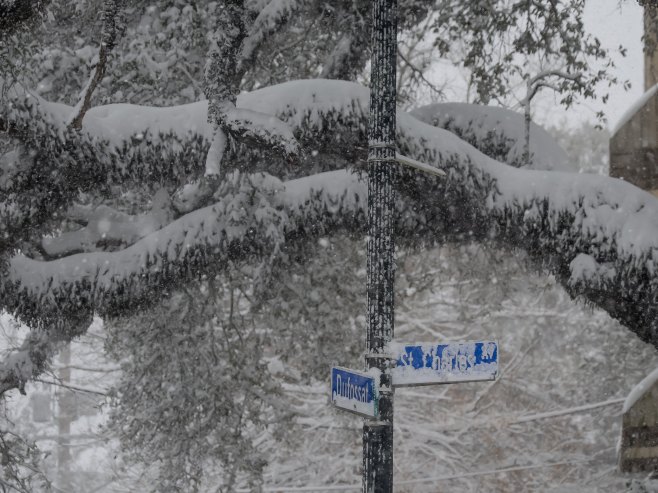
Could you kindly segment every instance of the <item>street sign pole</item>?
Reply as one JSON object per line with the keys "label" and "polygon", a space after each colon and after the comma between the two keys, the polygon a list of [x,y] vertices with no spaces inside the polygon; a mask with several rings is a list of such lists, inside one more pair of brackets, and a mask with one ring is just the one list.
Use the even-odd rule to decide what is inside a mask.
{"label": "street sign pole", "polygon": [[393,336],[394,312],[394,241],[393,234],[394,212],[394,179],[396,171],[396,98],[397,0],[372,0],[372,54],[371,67],[368,172],[368,234],[367,261],[367,313],[366,366],[368,370],[375,368],[380,370],[378,420],[365,420],[363,431],[363,493],[391,493],[393,489],[393,389],[387,347]]}

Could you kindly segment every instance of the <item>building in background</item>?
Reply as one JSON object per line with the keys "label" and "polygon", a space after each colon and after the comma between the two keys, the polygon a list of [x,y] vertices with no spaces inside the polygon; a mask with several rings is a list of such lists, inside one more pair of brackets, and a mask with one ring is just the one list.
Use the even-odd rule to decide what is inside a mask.
{"label": "building in background", "polygon": [[622,422],[622,434],[620,444],[619,466],[621,471],[630,473],[641,472],[653,472],[658,471],[658,370],[655,370],[632,390],[624,404]]}
{"label": "building in background", "polygon": [[638,2],[644,6],[644,24],[645,28],[644,47],[644,94],[625,114],[620,120],[613,132],[610,142],[610,176],[623,179],[658,196],[658,48],[658,0],[641,0]]}

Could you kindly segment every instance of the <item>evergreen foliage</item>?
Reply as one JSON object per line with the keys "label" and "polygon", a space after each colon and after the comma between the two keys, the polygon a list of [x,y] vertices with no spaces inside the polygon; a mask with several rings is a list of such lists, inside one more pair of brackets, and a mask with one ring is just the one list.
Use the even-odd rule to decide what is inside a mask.
{"label": "evergreen foliage", "polygon": [[[366,161],[368,90],[353,82],[311,79],[317,77],[356,79],[366,77],[370,1],[233,0],[224,2],[59,0],[48,3],[42,23],[17,23],[0,38],[0,62],[7,62],[0,94],[0,306],[32,329],[22,345],[0,364],[0,393],[20,389],[43,372],[60,346],[84,334],[95,314],[108,322],[107,351],[122,362],[122,377],[115,390],[110,429],[116,431],[129,458],[153,463],[154,491],[191,491],[202,488],[205,473],[218,468],[226,492],[246,484],[255,491],[262,485],[267,456],[258,446],[263,436],[284,436],[279,426],[289,418],[279,400],[283,388],[272,378],[287,364],[299,378],[319,379],[337,352],[354,361],[361,352],[363,271],[348,267],[362,261],[367,195],[361,172]],[[403,249],[480,242],[527,251],[530,262],[555,276],[571,294],[603,308],[648,343],[658,346],[656,238],[634,236],[638,228],[656,229],[653,200],[632,187],[612,180],[511,168],[520,163],[510,154],[519,134],[476,138],[470,121],[441,123],[430,115],[425,124],[411,114],[398,113],[398,152],[447,171],[447,180],[399,170],[394,226]],[[505,73],[519,74],[517,57],[505,53],[499,60],[491,49],[508,33],[519,35],[509,48],[519,54],[561,56],[569,68],[587,73],[583,56],[606,58],[606,53],[582,33],[581,0],[566,0],[524,10],[524,2],[464,2],[400,1],[400,26],[404,31],[437,23],[436,46],[444,53],[458,38],[472,42],[463,59],[483,100],[505,97],[512,81]],[[8,435],[3,448],[10,477],[25,490],[21,468],[32,461],[32,448]],[[589,74],[584,89],[564,85],[567,105],[576,91],[591,97],[595,82],[610,79],[607,73]],[[522,35],[514,29],[520,18],[534,20]],[[103,103],[87,109],[83,101]],[[151,226],[136,231],[135,223]]]}

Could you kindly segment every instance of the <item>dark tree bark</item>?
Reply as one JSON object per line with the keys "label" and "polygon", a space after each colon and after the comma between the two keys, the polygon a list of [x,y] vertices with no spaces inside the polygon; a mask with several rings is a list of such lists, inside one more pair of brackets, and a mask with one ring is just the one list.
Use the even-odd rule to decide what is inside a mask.
{"label": "dark tree bark", "polygon": [[0,1],[0,39],[7,35],[11,35],[15,31],[23,26],[27,22],[37,17],[44,8],[49,2],[45,0],[17,0],[13,1]]}
{"label": "dark tree bark", "polygon": [[75,113],[69,125],[72,128],[80,130],[84,116],[91,106],[91,98],[97,86],[103,79],[105,75],[109,55],[116,43],[121,30],[121,22],[120,18],[123,5],[123,0],[105,0],[102,13],[103,17],[103,26],[97,64],[93,69],[88,83],[75,110]]}
{"label": "dark tree bark", "polygon": [[359,74],[363,72],[368,58],[370,40],[368,36],[372,29],[370,13],[371,2],[351,2],[351,8],[348,7],[349,15],[345,14],[341,23],[346,23],[347,25],[343,35],[339,40],[322,71],[320,77],[323,78],[345,80],[355,80]]}

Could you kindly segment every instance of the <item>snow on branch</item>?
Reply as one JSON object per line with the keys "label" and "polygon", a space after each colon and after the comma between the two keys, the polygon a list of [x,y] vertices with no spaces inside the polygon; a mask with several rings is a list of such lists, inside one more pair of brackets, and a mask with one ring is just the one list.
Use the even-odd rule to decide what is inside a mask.
{"label": "snow on branch", "polygon": [[252,63],[256,53],[266,39],[281,29],[288,21],[291,15],[303,5],[306,0],[269,0],[265,6],[260,11],[250,27],[246,37],[243,41],[240,55],[239,70],[242,71],[246,69],[248,65]]}
{"label": "snow on branch", "polygon": [[34,326],[41,325],[53,314],[69,310],[78,313],[86,311],[108,314],[137,308],[151,294],[157,294],[164,286],[181,282],[192,277],[220,272],[228,260],[260,258],[278,249],[290,235],[303,240],[339,226],[353,231],[361,218],[365,188],[352,174],[344,170],[291,181],[285,184],[266,174],[243,176],[236,172],[225,181],[218,192],[221,199],[213,205],[190,213],[138,241],[128,248],[114,252],[97,252],[72,255],[53,261],[36,261],[19,254],[10,260],[8,275],[2,281],[2,293],[8,295],[3,300],[6,307]]}
{"label": "snow on branch", "polygon": [[344,32],[327,58],[321,73],[322,78],[349,80],[355,79],[359,70],[363,69],[367,61],[368,52],[364,47],[369,45],[369,38],[371,30],[369,23],[370,17],[364,8],[370,8],[366,2],[354,4],[356,11],[344,20],[349,24],[343,27]]}
{"label": "snow on branch", "polygon": [[412,110],[410,114],[424,122],[448,130],[475,147],[488,156],[516,167],[527,167],[534,169],[562,171],[575,171],[574,167],[569,163],[567,154],[544,129],[531,122],[531,140],[530,145],[531,163],[528,167],[524,158],[524,131],[524,115],[504,108],[464,103],[435,103]]}
{"label": "snow on branch", "polygon": [[[213,133],[212,126],[207,123],[207,102],[202,102],[168,108],[158,108],[121,104],[90,108],[85,117],[80,131],[68,129],[66,122],[72,110],[70,106],[49,102],[15,84],[0,108],[0,119],[24,147],[19,173],[3,171],[0,183],[0,255],[20,246],[27,232],[42,234],[38,229],[56,214],[63,214],[81,191],[91,191],[112,185],[139,186],[155,182],[175,188],[201,176]],[[244,132],[245,138],[240,142],[229,135],[228,158],[250,171],[264,170],[283,177],[306,174],[305,169],[290,166],[289,158],[297,149],[295,138],[317,151],[334,146],[339,133],[343,136],[343,151],[363,142],[367,105],[367,91],[362,87],[347,83],[330,84],[326,81],[299,81],[241,95],[230,122],[236,133]],[[181,205],[180,212],[187,212],[208,203],[204,200],[191,200],[194,206]],[[255,141],[271,143],[274,151],[252,148]],[[355,128],[352,120],[342,123],[344,114],[357,115]]]}
{"label": "snow on branch", "polygon": [[[208,123],[208,101],[170,107],[151,107],[127,104],[113,104],[91,108],[86,114],[79,133],[68,132],[66,122],[73,109],[65,104],[50,102],[17,87],[9,103],[0,108],[0,121],[4,121],[7,128],[11,127],[31,148],[53,154],[53,148],[74,148],[87,159],[87,168],[80,170],[81,177],[102,183],[124,183],[128,180],[140,181],[155,174],[162,181],[171,183],[178,176],[198,176],[203,170],[203,164],[214,134],[213,125]],[[228,159],[240,157],[247,161],[269,149],[271,154],[289,159],[299,152],[299,143],[309,144],[317,137],[322,145],[323,123],[332,121],[328,113],[336,113],[335,121],[345,111],[344,104],[361,104],[366,90],[354,84],[346,83],[335,85],[325,81],[297,81],[240,95],[235,108],[226,111],[227,124],[234,135],[229,135]],[[343,96],[338,93],[342,90],[348,91]],[[262,147],[253,149],[255,143]]]}
{"label": "snow on branch", "polygon": [[[144,148],[146,152],[160,154],[162,166],[148,166],[148,159],[143,167],[139,162],[139,139],[134,147],[123,146],[119,149],[111,144],[111,135],[99,137],[92,132],[71,130],[64,125],[70,113],[70,107],[48,102],[15,86],[10,92],[11,98],[1,110],[12,129],[12,136],[20,140],[22,145],[0,164],[0,258],[13,249],[20,247],[22,242],[43,234],[43,226],[64,212],[81,191],[101,188],[108,184],[126,182],[126,177],[149,176],[166,183],[176,179],[178,172],[194,173],[200,158],[185,159],[186,156],[194,157],[193,141],[186,149],[172,149],[171,154],[162,151],[162,146],[154,145]],[[165,164],[177,162],[175,169]],[[168,145],[175,143],[173,137]]]}
{"label": "snow on branch", "polygon": [[85,333],[92,320],[76,319],[69,318],[64,322],[60,320],[48,325],[48,330],[34,330],[27,335],[20,347],[7,355],[0,364],[0,396],[11,389],[19,389],[20,393],[25,393],[24,388],[26,383],[42,374],[47,368],[50,360],[57,352],[62,344],[70,341],[74,338]]}
{"label": "snow on branch", "polygon": [[[649,343],[658,343],[654,300],[658,291],[655,265],[658,259],[658,203],[652,196],[618,180],[602,177],[517,169],[493,161],[448,132],[425,125],[408,116],[400,114],[401,150],[427,162],[441,164],[449,179],[434,180],[408,172],[403,175],[397,227],[400,237],[411,243],[442,241],[493,241],[516,248],[524,248],[539,263],[557,276],[569,291],[603,307]],[[61,308],[67,293],[80,293],[70,301],[77,311],[82,306],[102,313],[133,305],[164,284],[181,281],[191,273],[222,265],[222,259],[258,257],[288,241],[309,241],[317,234],[329,234],[338,230],[362,231],[365,212],[365,190],[357,175],[339,171],[281,183],[271,177],[248,193],[258,192],[268,220],[251,205],[243,212],[246,181],[238,194],[219,191],[217,204],[191,213],[120,252],[77,255],[50,262],[38,262],[19,255],[10,261],[10,274],[2,286],[7,307],[15,312],[24,299],[41,309],[30,318],[44,317],[49,309]],[[600,269],[589,269],[583,260],[572,263],[582,253],[606,263],[605,280],[599,275]]]}
{"label": "snow on branch", "polygon": [[207,155],[205,176],[219,175],[222,162],[228,142],[226,138],[227,134],[248,147],[259,146],[282,153],[286,159],[297,156],[300,150],[299,145],[289,128],[274,116],[260,113],[258,109],[236,108],[240,84],[247,68],[243,63],[253,57],[256,50],[267,36],[279,28],[298,5],[298,0],[274,0],[269,2],[253,21],[242,0],[231,0],[217,6],[215,16],[215,28],[209,37],[209,46],[204,78],[204,90],[208,103],[207,116],[209,125],[213,128],[212,144]]}
{"label": "snow on branch", "polygon": [[[449,176],[440,179],[400,167],[396,230],[401,243],[412,246],[435,243],[480,241],[526,250],[537,265],[554,274],[571,295],[603,308],[645,341],[658,347],[658,203],[654,197],[627,183],[607,177],[515,168],[493,160],[450,132],[422,122],[401,111],[398,117],[398,152],[444,170]],[[3,307],[31,326],[47,328],[49,319],[87,313],[111,314],[127,310],[136,310],[172,286],[202,275],[221,275],[228,260],[255,261],[276,258],[278,253],[325,235],[347,232],[362,234],[365,226],[366,188],[357,174],[336,170],[284,181],[269,174],[232,172],[213,194],[215,204],[191,212],[120,251],[76,254],[44,263],[19,254],[8,261],[8,274],[0,278],[0,299]],[[365,159],[365,129],[367,110],[367,91],[357,85],[336,81],[298,81],[244,95],[241,106],[279,117],[309,144],[316,135],[320,151],[314,159],[339,167]],[[152,118],[150,125],[175,125],[159,112],[182,112],[182,108],[136,111],[133,120]],[[129,134],[134,129],[109,126],[114,114],[106,107],[106,129]],[[192,112],[202,133],[207,127],[199,109]],[[91,112],[84,121],[102,128]],[[315,171],[318,167],[309,156],[307,164]]]}
{"label": "snow on branch", "polygon": [[41,243],[43,249],[49,257],[60,257],[74,253],[100,250],[100,246],[117,245],[125,247],[134,243],[138,240],[160,229],[172,221],[172,213],[170,199],[166,191],[162,189],[154,195],[151,211],[147,213],[133,216],[127,214],[102,205],[84,215],[84,208],[77,207],[67,216],[87,223],[85,227],[79,230],[65,233],[58,236],[44,238]]}
{"label": "snow on branch", "polygon": [[208,122],[213,127],[213,136],[212,143],[206,158],[205,176],[209,177],[220,174],[221,165],[228,142],[226,138],[227,129],[225,123],[226,111],[235,108],[236,99],[239,92],[239,85],[243,74],[237,70],[239,50],[246,35],[247,28],[246,24],[247,18],[245,6],[242,0],[228,0],[215,6],[214,19],[214,27],[208,37],[209,44],[204,73],[204,91],[208,104],[207,116]]}
{"label": "snow on branch", "polygon": [[[0,111],[1,125],[22,142],[26,151],[19,173],[3,171],[0,192],[0,246],[3,251],[14,246],[28,223],[32,231],[55,213],[66,208],[81,190],[92,190],[110,185],[141,184],[154,181],[167,185],[178,186],[201,175],[213,132],[207,121],[207,104],[203,102],[170,108],[153,108],[121,104],[90,108],[79,131],[68,128],[67,122],[72,110],[70,106],[48,102],[16,85],[10,91]],[[255,93],[257,99],[241,104],[231,115],[230,124],[237,134],[244,136],[242,144],[230,136],[230,159],[239,158],[241,163],[260,163],[256,158],[284,156],[286,161],[278,167],[289,168],[288,159],[299,149],[292,131],[273,114],[263,115],[259,94]],[[254,143],[271,146],[272,152],[252,148]]]}
{"label": "snow on branch", "polygon": [[614,279],[616,273],[614,267],[598,262],[590,255],[582,253],[577,255],[569,265],[570,271],[570,276],[568,282],[570,286],[576,286],[580,285],[585,286],[602,286],[604,281],[608,282]]}
{"label": "snow on branch", "polygon": [[[526,83],[529,91],[526,95],[524,105],[533,99],[542,84],[547,84],[543,81],[550,78],[554,78],[571,81],[579,84],[583,77],[581,73],[570,73],[563,70],[555,69],[548,69],[540,72],[534,76],[529,78]],[[560,88],[555,88],[558,93]],[[550,88],[550,85],[546,86]]]}
{"label": "snow on branch", "polygon": [[233,136],[239,136],[240,140],[245,140],[247,144],[253,143],[265,148],[272,149],[279,152],[288,159],[298,155],[300,151],[300,146],[289,127],[276,117],[245,108],[230,108],[225,115],[225,126]]}

